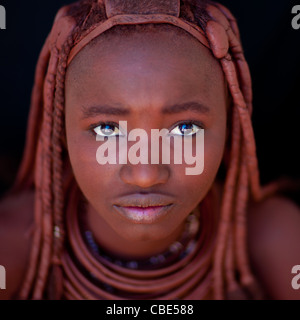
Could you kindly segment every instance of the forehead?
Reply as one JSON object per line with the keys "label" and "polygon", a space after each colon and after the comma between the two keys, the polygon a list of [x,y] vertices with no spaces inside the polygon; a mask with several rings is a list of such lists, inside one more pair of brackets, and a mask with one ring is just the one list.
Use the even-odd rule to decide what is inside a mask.
{"label": "forehead", "polygon": [[107,60],[111,60],[122,55],[124,58],[129,55],[134,58],[138,58],[138,55],[142,59],[151,55],[156,55],[156,58],[163,60],[172,58],[173,62],[177,60],[185,63],[179,65],[188,68],[190,64],[199,65],[205,63],[211,68],[215,68],[220,69],[217,62],[208,49],[201,44],[198,40],[184,30],[168,24],[146,24],[144,25],[134,25],[116,26],[108,30],[93,40],[82,50],[79,53],[69,67],[68,71],[74,72],[78,71],[81,72],[94,65],[96,61],[102,60],[104,65]]}
{"label": "forehead", "polygon": [[90,91],[96,91],[101,87],[102,92],[111,92],[112,84],[115,90],[113,94],[128,92],[138,92],[143,95],[146,90],[154,90],[158,96],[160,90],[168,94],[172,91],[189,94],[200,88],[205,95],[214,95],[218,89],[224,91],[224,77],[219,62],[212,56],[211,52],[196,39],[183,30],[173,26],[144,27],[140,28],[129,28],[127,32],[123,30],[119,33],[117,28],[101,35],[82,50],[74,59],[68,68],[66,80],[66,90],[73,89],[74,94]]}

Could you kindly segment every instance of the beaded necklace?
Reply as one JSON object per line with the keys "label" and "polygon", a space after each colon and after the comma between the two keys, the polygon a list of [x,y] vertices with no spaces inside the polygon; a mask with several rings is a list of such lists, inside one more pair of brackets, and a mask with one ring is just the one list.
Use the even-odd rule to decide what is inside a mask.
{"label": "beaded necklace", "polygon": [[84,236],[88,246],[92,253],[99,261],[100,256],[107,261],[123,267],[131,269],[148,270],[159,268],[172,264],[176,261],[181,259],[195,250],[196,245],[196,241],[195,237],[199,229],[199,221],[196,215],[190,214],[187,218],[185,224],[184,230],[180,238],[171,244],[168,249],[161,253],[156,255],[154,255],[147,259],[136,260],[126,261],[107,253],[97,244],[91,231],[90,230],[84,231]]}

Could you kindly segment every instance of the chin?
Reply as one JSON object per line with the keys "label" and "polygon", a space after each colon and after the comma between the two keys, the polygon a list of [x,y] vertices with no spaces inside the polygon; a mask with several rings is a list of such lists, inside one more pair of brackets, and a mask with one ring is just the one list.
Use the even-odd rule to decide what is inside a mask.
{"label": "chin", "polygon": [[158,241],[163,239],[168,236],[168,232],[167,234],[165,230],[158,230],[158,226],[149,225],[145,225],[139,224],[132,227],[122,229],[121,233],[119,233],[120,236],[126,240],[143,242],[154,241]]}

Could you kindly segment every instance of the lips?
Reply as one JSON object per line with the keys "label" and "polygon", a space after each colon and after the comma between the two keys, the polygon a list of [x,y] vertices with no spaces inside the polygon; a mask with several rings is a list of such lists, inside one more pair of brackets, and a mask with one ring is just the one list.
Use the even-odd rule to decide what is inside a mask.
{"label": "lips", "polygon": [[148,224],[155,223],[166,215],[171,209],[174,205],[174,198],[165,195],[159,194],[130,194],[132,195],[125,196],[118,199],[114,205],[115,210],[124,217],[132,222],[141,224],[143,223]]}

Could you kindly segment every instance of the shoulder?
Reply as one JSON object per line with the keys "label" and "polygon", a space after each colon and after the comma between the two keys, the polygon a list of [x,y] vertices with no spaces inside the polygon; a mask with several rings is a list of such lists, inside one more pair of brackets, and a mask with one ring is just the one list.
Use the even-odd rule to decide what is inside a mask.
{"label": "shoulder", "polygon": [[300,208],[293,202],[286,198],[278,196],[270,198],[260,203],[250,205],[249,213],[249,228],[248,232],[250,256],[254,271],[266,291],[269,298],[282,300],[285,299],[300,299],[300,290],[293,289],[292,282],[295,276],[292,272],[293,267],[300,264]]}
{"label": "shoulder", "polygon": [[19,288],[26,271],[26,267],[29,256],[33,228],[34,214],[34,195],[33,191],[24,191],[23,193],[8,196],[1,200],[0,205],[0,264],[5,268],[6,274],[6,290],[0,290],[0,300],[5,299],[11,299]]}

